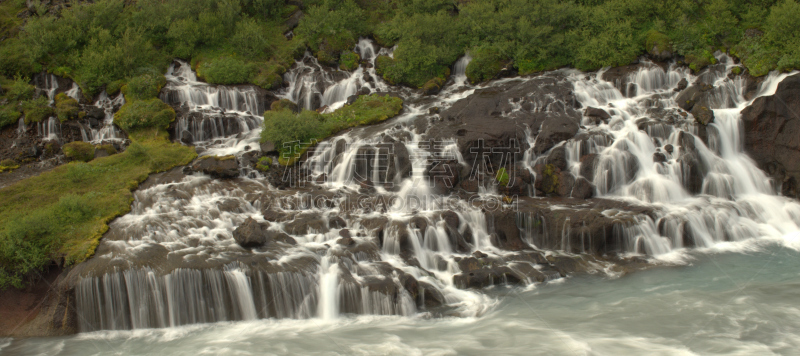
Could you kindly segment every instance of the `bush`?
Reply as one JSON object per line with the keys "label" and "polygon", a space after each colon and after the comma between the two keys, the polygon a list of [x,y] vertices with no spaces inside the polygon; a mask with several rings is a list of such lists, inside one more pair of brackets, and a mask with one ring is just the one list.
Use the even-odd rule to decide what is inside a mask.
{"label": "bush", "polygon": [[28,84],[29,80],[28,78],[24,78],[17,76],[9,87],[8,87],[6,96],[9,100],[16,101],[21,101],[28,100],[32,99],[35,91],[35,86]]}
{"label": "bush", "polygon": [[54,109],[49,106],[49,99],[41,95],[39,98],[22,102],[21,105],[25,118],[25,123],[28,124],[39,122],[52,117],[55,113]]}
{"label": "bush", "polygon": [[305,16],[295,31],[298,36],[306,40],[310,48],[323,63],[332,63],[337,61],[340,53],[353,48],[358,38],[367,32],[365,12],[352,0],[324,0],[321,5],[308,8]]}
{"label": "bush", "polygon": [[19,118],[23,115],[12,105],[6,105],[4,106],[0,106],[0,128],[18,123]]}
{"label": "bush", "polygon": [[657,56],[664,52],[672,52],[672,46],[669,37],[662,33],[658,31],[654,30],[647,31],[646,37],[645,50],[649,53],[653,55]]}
{"label": "bush", "polygon": [[321,122],[324,118],[318,113],[314,111],[305,110],[298,114],[290,110],[283,109],[275,111],[267,111],[264,115],[264,127],[261,135],[262,141],[270,141],[274,143],[276,148],[279,152],[288,152],[294,148],[284,146],[288,144],[294,142],[301,144],[307,144],[313,139],[317,138],[323,133],[321,129]]}
{"label": "bush", "polygon": [[246,18],[236,24],[236,31],[231,39],[231,45],[235,48],[237,52],[244,56],[252,58],[269,58],[272,54],[272,49],[267,39],[267,32],[263,25],[254,19],[250,18]]}
{"label": "bush", "polygon": [[56,107],[55,112],[60,121],[64,122],[65,121],[76,118],[78,115],[79,109],[78,102],[74,99],[70,97],[63,93],[58,93],[60,94],[56,95],[55,102]]}
{"label": "bush", "polygon": [[168,105],[156,98],[145,100],[137,100],[128,102],[114,115],[114,123],[121,128],[129,132],[133,130],[148,128],[161,128],[166,129],[175,118],[175,111]]}
{"label": "bush", "polygon": [[352,71],[358,68],[361,59],[359,55],[352,51],[347,51],[342,53],[340,57],[340,69],[347,71]]}
{"label": "bush", "polygon": [[233,84],[244,84],[248,83],[253,75],[256,68],[254,64],[245,62],[234,57],[228,56],[223,56],[201,62],[197,68],[197,75],[209,83],[230,85]]}
{"label": "bush", "polygon": [[95,154],[95,150],[94,146],[89,143],[81,141],[75,141],[63,145],[62,149],[63,149],[65,156],[73,160],[78,161],[87,162],[93,159]]}
{"label": "bush", "polygon": [[166,83],[166,79],[162,73],[152,70],[132,78],[121,89],[127,100],[141,100],[155,98],[157,98],[162,88]]}
{"label": "bush", "polygon": [[502,54],[499,49],[491,46],[480,47],[472,51],[473,57],[466,69],[466,74],[469,81],[473,84],[493,79],[504,67],[504,63],[507,59]]}

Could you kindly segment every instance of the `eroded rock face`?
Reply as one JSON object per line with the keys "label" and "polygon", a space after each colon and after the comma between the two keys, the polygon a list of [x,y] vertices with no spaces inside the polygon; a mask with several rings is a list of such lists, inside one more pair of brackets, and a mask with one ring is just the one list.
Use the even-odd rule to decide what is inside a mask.
{"label": "eroded rock face", "polygon": [[757,98],[751,105],[742,110],[742,119],[744,123],[745,145],[746,152],[764,169],[782,185],[782,194],[793,197],[799,197],[797,183],[800,178],[800,115],[800,75],[794,75],[784,79],[779,85],[774,95]]}

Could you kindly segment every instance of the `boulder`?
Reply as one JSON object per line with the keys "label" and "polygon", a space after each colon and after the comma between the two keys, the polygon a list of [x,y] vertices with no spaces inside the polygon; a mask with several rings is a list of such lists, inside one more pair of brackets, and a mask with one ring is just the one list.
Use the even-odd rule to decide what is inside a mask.
{"label": "boulder", "polygon": [[191,169],[195,172],[201,172],[218,179],[227,179],[239,177],[239,167],[236,157],[231,155],[232,156],[209,156],[201,157],[192,164]]}
{"label": "boulder", "polygon": [[697,123],[705,126],[709,124],[714,122],[714,112],[706,106],[694,105],[691,111],[691,113],[694,117]]}
{"label": "boulder", "polygon": [[[798,197],[796,186],[797,182],[800,178],[800,115],[800,75],[796,74],[784,79],[778,86],[774,95],[758,97],[751,105],[742,110],[742,119],[744,124],[745,142],[745,150],[758,164],[763,169],[774,172],[770,175],[781,185],[783,195]],[[781,175],[781,169],[786,173]]]}
{"label": "boulder", "polygon": [[588,199],[594,197],[595,186],[589,181],[583,177],[578,177],[575,182],[571,195],[573,198],[582,199]]}
{"label": "boulder", "polygon": [[247,218],[242,225],[236,228],[233,232],[233,236],[235,240],[240,246],[248,248],[260,247],[271,241],[270,235],[267,231],[270,225],[268,222],[260,223],[251,218]]}
{"label": "boulder", "polygon": [[588,108],[584,111],[584,115],[590,117],[595,117],[605,121],[611,118],[611,116],[609,113],[602,109],[593,107],[586,107]]}

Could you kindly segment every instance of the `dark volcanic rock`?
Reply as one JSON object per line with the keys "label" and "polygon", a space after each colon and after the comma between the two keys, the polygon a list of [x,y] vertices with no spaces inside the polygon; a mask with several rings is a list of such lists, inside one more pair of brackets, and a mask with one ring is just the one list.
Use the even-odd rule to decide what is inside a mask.
{"label": "dark volcanic rock", "polygon": [[227,179],[231,178],[235,178],[239,176],[239,168],[237,160],[234,156],[227,156],[221,157],[205,156],[207,157],[202,157],[193,163],[191,167],[193,171],[208,174],[215,178]]}
{"label": "dark volcanic rock", "polygon": [[779,85],[774,95],[757,98],[751,105],[742,110],[742,119],[744,123],[745,141],[745,148],[761,168],[771,172],[772,177],[782,184],[782,193],[787,196],[798,197],[797,183],[800,178],[800,114],[800,75],[793,75],[784,79]]}
{"label": "dark volcanic rock", "polygon": [[249,217],[245,222],[233,231],[233,236],[237,243],[243,247],[259,247],[266,244],[271,240],[266,230],[270,226],[268,222],[260,223]]}

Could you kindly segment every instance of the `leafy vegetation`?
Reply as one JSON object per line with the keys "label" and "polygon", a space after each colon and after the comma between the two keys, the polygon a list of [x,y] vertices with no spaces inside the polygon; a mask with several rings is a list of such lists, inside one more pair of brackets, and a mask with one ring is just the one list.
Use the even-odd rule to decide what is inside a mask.
{"label": "leafy vegetation", "polygon": [[260,171],[263,172],[269,170],[273,163],[272,158],[268,157],[260,157],[258,161],[255,168]]}
{"label": "leafy vegetation", "polygon": [[114,116],[114,123],[121,128],[129,132],[140,129],[153,127],[166,129],[175,118],[175,112],[173,108],[157,98],[142,100],[135,100],[126,102]]}
{"label": "leafy vegetation", "polygon": [[293,158],[315,143],[344,129],[356,126],[373,124],[395,116],[402,110],[402,99],[394,97],[374,94],[360,97],[353,103],[345,106],[331,113],[323,114],[307,110],[297,113],[288,108],[275,104],[272,110],[265,112],[264,127],[261,134],[262,142],[271,141],[282,155],[279,162],[285,165],[293,163]]}
{"label": "leafy vegetation", "polygon": [[59,120],[63,122],[77,117],[79,113],[79,109],[78,102],[74,99],[68,96],[63,93],[58,93],[55,98],[55,112]]}
{"label": "leafy vegetation", "polygon": [[131,135],[132,145],[123,153],[94,160],[88,163],[76,162],[61,166],[35,177],[24,180],[0,190],[4,199],[0,200],[0,288],[11,286],[20,287],[52,261],[60,261],[67,265],[81,262],[92,255],[102,235],[108,228],[107,223],[112,219],[128,212],[133,199],[131,191],[150,174],[190,162],[197,155],[192,148],[169,142],[167,132],[153,129],[140,131]]}

